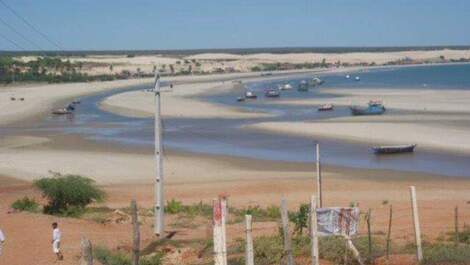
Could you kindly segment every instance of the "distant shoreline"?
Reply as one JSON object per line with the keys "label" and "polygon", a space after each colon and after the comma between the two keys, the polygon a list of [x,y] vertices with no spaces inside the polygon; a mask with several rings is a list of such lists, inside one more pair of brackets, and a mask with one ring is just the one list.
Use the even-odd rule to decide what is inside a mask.
{"label": "distant shoreline", "polygon": [[389,52],[412,51],[419,51],[442,50],[446,49],[453,50],[465,50],[470,49],[470,45],[438,45],[434,46],[378,46],[362,47],[358,46],[330,47],[265,47],[243,48],[211,48],[189,49],[156,49],[134,50],[74,50],[56,51],[52,50],[44,51],[14,51],[0,50],[0,55],[10,55],[14,56],[29,55],[43,55],[58,56],[63,55],[68,56],[88,54],[93,55],[124,55],[129,53],[133,53],[137,55],[153,55],[157,54],[162,55],[192,55],[202,53],[222,53],[245,54],[268,53],[282,54],[287,53],[304,53],[308,52],[321,53],[339,53],[362,52]]}

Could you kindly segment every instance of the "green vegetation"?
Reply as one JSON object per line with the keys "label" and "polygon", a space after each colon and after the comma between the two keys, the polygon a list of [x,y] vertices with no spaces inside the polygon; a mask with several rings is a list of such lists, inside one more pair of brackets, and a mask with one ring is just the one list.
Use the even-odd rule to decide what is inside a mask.
{"label": "green vegetation", "polygon": [[11,208],[21,211],[34,212],[32,213],[38,212],[39,208],[40,205],[33,199],[31,199],[26,196],[21,199],[19,199],[12,203]]}
{"label": "green vegetation", "polygon": [[466,244],[461,244],[457,245],[453,244],[435,243],[437,244],[425,244],[423,249],[424,257],[422,264],[426,265],[451,264],[470,264],[470,245]]}
{"label": "green vegetation", "polygon": [[[26,62],[19,60],[9,56],[0,56],[0,83],[25,82],[46,82],[50,83],[73,82],[102,81],[108,81],[118,79],[125,79],[129,77],[121,73],[121,74],[96,75],[90,76],[85,73],[81,73],[83,66],[83,62],[79,62],[73,63],[68,60],[63,60],[57,57],[38,57],[37,59]],[[112,71],[112,66],[110,66],[110,70]]]}
{"label": "green vegetation", "polygon": [[103,191],[97,187],[95,183],[92,179],[76,175],[62,175],[59,173],[54,173],[53,177],[47,178],[42,178],[34,181],[33,185],[42,191],[44,197],[48,198],[48,203],[44,208],[44,213],[51,214],[55,214],[67,216],[78,216],[82,214],[85,207],[91,203],[97,201],[102,201],[105,195]]}
{"label": "green vegetation", "polygon": [[470,229],[469,227],[465,227],[463,230],[458,232],[458,234],[457,234],[454,232],[449,233],[449,237],[448,239],[449,241],[453,241],[455,242],[457,238],[458,240],[458,242],[461,243],[469,244],[470,246]]}
{"label": "green vegetation", "polygon": [[180,214],[190,216],[203,216],[208,217],[212,216],[212,206],[207,204],[204,204],[202,201],[198,203],[189,205],[183,205],[183,203],[179,201],[173,199],[169,201],[167,201],[167,205],[165,207],[165,212],[171,214]]}
{"label": "green vegetation", "polygon": [[304,228],[307,228],[308,219],[310,207],[308,204],[301,204],[298,211],[289,213],[289,217],[290,221],[294,223],[294,233],[297,234],[301,235],[303,231]]}
{"label": "green vegetation", "polygon": [[[104,247],[98,246],[94,248],[93,255],[101,264],[106,265],[131,265],[131,259],[129,254],[122,251],[112,251]],[[160,252],[158,252],[148,256],[141,257],[139,263],[141,265],[161,265],[162,263],[163,254]]]}

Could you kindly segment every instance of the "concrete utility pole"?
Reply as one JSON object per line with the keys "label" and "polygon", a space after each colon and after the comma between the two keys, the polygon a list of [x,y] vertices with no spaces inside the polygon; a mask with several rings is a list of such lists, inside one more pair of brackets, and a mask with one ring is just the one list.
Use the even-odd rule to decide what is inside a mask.
{"label": "concrete utility pole", "polygon": [[154,89],[155,97],[155,127],[154,131],[155,137],[155,168],[156,172],[155,193],[155,206],[154,210],[155,214],[154,227],[154,232],[156,236],[160,236],[163,234],[164,226],[164,194],[163,171],[163,162],[162,155],[163,157],[162,140],[162,127],[161,116],[160,77],[157,71],[155,74],[155,85]]}
{"label": "concrete utility pole", "polygon": [[318,142],[316,145],[316,171],[317,176],[316,180],[317,192],[316,196],[317,200],[316,206],[319,208],[322,208],[323,206],[322,201],[322,179],[321,174],[320,155],[320,146]]}

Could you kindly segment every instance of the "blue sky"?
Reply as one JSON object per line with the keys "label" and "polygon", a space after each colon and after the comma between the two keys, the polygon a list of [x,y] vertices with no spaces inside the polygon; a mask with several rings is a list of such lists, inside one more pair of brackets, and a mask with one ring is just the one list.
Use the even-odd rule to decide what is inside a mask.
{"label": "blue sky", "polygon": [[[283,0],[241,0],[235,1],[219,0],[69,0],[2,0],[67,50],[138,49],[179,49],[314,46],[399,46],[422,45],[470,45],[470,0],[427,0],[415,1],[393,0]],[[0,4],[0,18],[30,39],[44,50],[56,49],[28,27],[8,10]],[[0,34],[27,49],[34,49],[31,44],[21,38],[0,22]],[[0,50],[13,50],[18,49],[0,36]]]}

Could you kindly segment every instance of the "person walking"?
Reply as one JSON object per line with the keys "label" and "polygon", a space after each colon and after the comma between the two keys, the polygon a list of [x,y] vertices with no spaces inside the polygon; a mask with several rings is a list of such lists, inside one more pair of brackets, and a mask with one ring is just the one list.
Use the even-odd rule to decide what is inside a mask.
{"label": "person walking", "polygon": [[0,228],[0,257],[2,254],[2,248],[5,241],[5,236],[2,230]]}
{"label": "person walking", "polygon": [[57,260],[63,260],[63,256],[60,249],[61,235],[61,233],[56,222],[55,221],[52,225],[53,230],[52,237],[52,247],[53,251],[56,255],[57,256]]}

